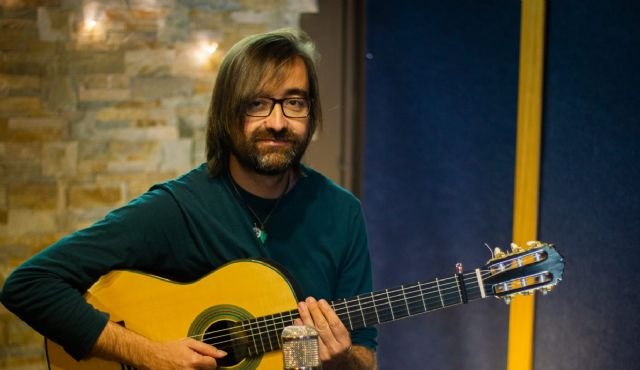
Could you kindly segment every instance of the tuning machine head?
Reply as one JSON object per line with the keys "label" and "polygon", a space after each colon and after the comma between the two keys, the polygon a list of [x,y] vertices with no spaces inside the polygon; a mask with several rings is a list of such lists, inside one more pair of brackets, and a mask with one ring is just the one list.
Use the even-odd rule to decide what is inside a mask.
{"label": "tuning machine head", "polygon": [[515,254],[520,253],[525,251],[525,248],[523,248],[519,246],[515,243],[511,243],[510,245],[511,249],[511,252]]}
{"label": "tuning machine head", "polygon": [[554,286],[548,286],[540,289],[540,291],[543,295],[547,295],[548,294],[553,290]]}
{"label": "tuning machine head", "polygon": [[507,256],[507,253],[498,247],[495,247],[493,251],[493,254],[492,259],[498,259],[503,258]]}
{"label": "tuning machine head", "polygon": [[543,247],[545,244],[538,241],[527,241],[525,247],[522,247],[515,243],[510,243],[510,251],[504,251],[498,247],[494,247],[492,251],[492,260],[496,260],[507,257],[514,254],[519,254],[524,252],[530,249],[534,249],[536,248]]}

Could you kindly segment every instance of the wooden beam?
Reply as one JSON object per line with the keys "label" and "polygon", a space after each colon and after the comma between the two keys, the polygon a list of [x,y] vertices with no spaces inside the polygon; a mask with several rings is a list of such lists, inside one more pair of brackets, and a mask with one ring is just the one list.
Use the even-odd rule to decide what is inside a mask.
{"label": "wooden beam", "polygon": [[[538,217],[538,204],[540,161],[542,100],[546,0],[522,0],[520,50],[519,84],[518,93],[517,135],[514,202],[513,241],[522,246],[528,241],[537,239]],[[510,309],[508,354],[507,370],[531,370],[533,365],[533,349],[535,306],[535,296],[516,297],[512,302]]]}

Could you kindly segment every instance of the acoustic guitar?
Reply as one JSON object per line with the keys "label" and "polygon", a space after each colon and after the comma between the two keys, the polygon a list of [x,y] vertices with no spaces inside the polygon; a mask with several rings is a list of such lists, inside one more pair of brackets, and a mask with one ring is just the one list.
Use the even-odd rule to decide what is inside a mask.
{"label": "acoustic guitar", "polygon": [[[127,271],[113,271],[103,277],[88,290],[84,298],[96,308],[109,313],[112,320],[151,339],[165,341],[189,336],[213,345],[227,352],[227,356],[218,361],[221,369],[246,370],[282,369],[281,331],[298,317],[296,296],[292,285],[281,270],[265,262],[257,260],[241,260],[229,263],[193,283],[183,284],[140,273]],[[495,297],[509,302],[514,295],[532,293],[536,291],[547,293],[562,279],[564,260],[552,244],[531,241],[524,249],[512,244],[512,252],[506,253],[496,248],[496,253],[485,265],[469,272],[463,272],[460,264],[456,265],[456,272],[450,277],[412,284],[333,301],[331,305],[345,325],[351,330],[371,326],[466,303],[480,298]],[[46,339],[45,345],[49,369],[72,370],[110,370],[133,369],[129,366],[96,358],[76,361],[54,342]]]}

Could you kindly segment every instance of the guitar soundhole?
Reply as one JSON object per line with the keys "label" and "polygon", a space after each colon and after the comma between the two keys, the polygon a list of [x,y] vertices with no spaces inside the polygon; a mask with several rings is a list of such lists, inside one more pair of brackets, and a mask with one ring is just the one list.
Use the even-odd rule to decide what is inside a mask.
{"label": "guitar soundhole", "polygon": [[236,322],[222,320],[215,323],[207,328],[203,336],[203,342],[210,344],[228,353],[225,357],[217,360],[218,366],[227,367],[235,366],[240,362],[247,357],[247,345],[248,339],[246,334]]}

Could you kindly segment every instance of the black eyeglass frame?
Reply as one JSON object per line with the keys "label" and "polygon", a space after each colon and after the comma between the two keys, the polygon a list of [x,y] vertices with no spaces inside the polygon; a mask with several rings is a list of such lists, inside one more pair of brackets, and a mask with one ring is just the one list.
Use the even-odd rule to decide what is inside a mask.
{"label": "black eyeglass frame", "polygon": [[[310,116],[311,110],[311,104],[309,99],[304,97],[290,97],[279,99],[268,97],[259,97],[248,102],[245,107],[245,114],[250,117],[257,117],[262,118],[270,116],[276,104],[280,105],[283,115],[288,118],[306,118]],[[285,110],[284,103],[290,100],[300,100],[306,102],[306,111],[304,115],[298,116],[299,115],[293,116],[289,115]],[[262,99],[271,101],[271,105],[268,113],[258,115],[249,113],[249,106],[253,101]]]}

